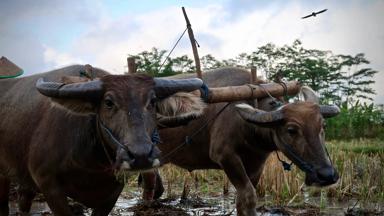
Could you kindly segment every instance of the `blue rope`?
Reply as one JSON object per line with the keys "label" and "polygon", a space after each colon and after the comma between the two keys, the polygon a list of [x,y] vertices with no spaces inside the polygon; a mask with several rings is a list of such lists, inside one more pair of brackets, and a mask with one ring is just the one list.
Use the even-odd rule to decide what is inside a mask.
{"label": "blue rope", "polygon": [[204,102],[208,102],[209,96],[209,89],[208,87],[204,82],[203,85],[200,87],[201,97],[204,101]]}
{"label": "blue rope", "polygon": [[159,133],[157,129],[155,129],[152,134],[151,136],[151,140],[154,145],[156,145],[160,143],[161,143],[161,141]]}

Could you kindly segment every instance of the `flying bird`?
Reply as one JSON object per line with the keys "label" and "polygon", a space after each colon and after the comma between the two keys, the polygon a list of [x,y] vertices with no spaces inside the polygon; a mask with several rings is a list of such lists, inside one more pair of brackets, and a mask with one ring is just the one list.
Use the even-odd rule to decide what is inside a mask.
{"label": "flying bird", "polygon": [[316,12],[313,12],[312,14],[302,17],[302,19],[308,18],[312,16],[314,16],[314,17],[319,14],[324,12],[328,10],[326,9]]}

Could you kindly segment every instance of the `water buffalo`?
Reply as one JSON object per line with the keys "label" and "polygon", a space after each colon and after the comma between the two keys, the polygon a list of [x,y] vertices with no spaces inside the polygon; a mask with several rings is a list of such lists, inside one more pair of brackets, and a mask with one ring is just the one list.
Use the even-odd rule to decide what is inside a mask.
{"label": "water buffalo", "polygon": [[[186,126],[161,130],[160,135],[162,139],[162,143],[158,145],[163,154],[162,163],[172,163],[191,171],[197,169],[223,169],[231,182],[237,190],[237,215],[256,215],[256,194],[255,189],[263,170],[266,159],[273,151],[281,151],[301,169],[306,173],[306,184],[322,186],[333,184],[338,180],[338,175],[327,154],[324,141],[324,118],[335,116],[339,113],[339,109],[334,106],[318,105],[318,99],[312,90],[308,88],[303,88],[303,93],[306,99],[304,102],[289,103],[277,108],[269,97],[259,100],[258,110],[252,107],[253,101],[242,101],[243,104],[230,104],[222,103],[209,105],[202,117],[191,122]],[[224,68],[205,73],[202,79],[211,87],[234,86],[249,83],[250,73],[242,69],[230,68]],[[157,191],[161,181],[156,179],[157,173],[143,173],[144,192],[150,193],[156,187]],[[157,180],[157,185],[153,185],[154,181]],[[145,196],[148,200],[151,197]]]}
{"label": "water buffalo", "polygon": [[[116,179],[115,172],[120,172],[151,169],[159,165],[159,151],[150,138],[155,134],[157,117],[161,122],[162,126],[179,122],[202,113],[203,102],[185,93],[173,94],[179,91],[190,91],[199,88],[203,82],[199,79],[177,80],[164,80],[142,75],[111,75],[100,69],[93,69],[94,75],[101,78],[89,82],[66,84],[59,81],[62,76],[75,76],[85,70],[84,66],[76,65],[49,72],[17,79],[0,80],[0,215],[9,215],[8,196],[11,181],[19,184],[19,209],[23,212],[29,212],[31,205],[31,201],[37,192],[42,192],[54,215],[72,215],[67,202],[67,196],[93,209],[93,215],[108,215],[115,203],[124,185]],[[172,112],[172,116],[166,115]]]}

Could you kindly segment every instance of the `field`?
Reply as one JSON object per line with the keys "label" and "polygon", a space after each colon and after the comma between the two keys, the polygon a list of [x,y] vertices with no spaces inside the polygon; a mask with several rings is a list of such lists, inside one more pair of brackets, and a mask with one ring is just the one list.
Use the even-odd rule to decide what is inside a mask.
{"label": "field", "polygon": [[[290,171],[284,171],[275,154],[271,154],[265,166],[263,174],[257,187],[258,201],[258,211],[264,215],[278,214],[283,215],[384,215],[384,141],[377,139],[353,139],[349,141],[328,141],[327,146],[333,162],[337,168],[340,178],[337,184],[327,188],[321,188],[308,187],[304,185],[304,174],[296,166]],[[141,203],[141,189],[137,184],[137,173],[129,176],[126,187],[110,215],[228,215],[236,215],[235,200],[236,191],[221,170],[199,170],[192,173],[172,165],[166,165],[159,170],[164,182],[165,191],[160,200],[149,205]],[[35,200],[31,211],[33,215],[53,215],[41,196]],[[74,209],[81,215],[90,215],[91,211],[76,203]],[[11,202],[11,215],[17,215],[17,206],[15,202]],[[285,157],[281,153],[279,157]]]}
{"label": "field", "polygon": [[[376,139],[355,139],[348,141],[329,141],[327,144],[332,160],[340,174],[340,181],[335,185],[323,189],[304,186],[304,174],[296,167],[289,171],[284,171],[275,154],[271,155],[267,162],[264,172],[257,188],[260,210],[277,208],[281,211],[289,211],[289,209],[299,209],[309,214],[342,214],[349,210],[352,216],[364,213],[375,215],[383,212],[384,206],[384,142]],[[162,198],[170,200],[175,200],[187,192],[189,201],[201,200],[210,203],[212,198],[221,201],[211,205],[222,205],[217,208],[229,214],[235,209],[234,200],[234,190],[221,170],[206,170],[189,172],[171,165],[167,165],[160,169],[166,190]],[[127,191],[136,186],[135,176],[132,176]],[[186,179],[190,183],[184,189],[183,184]],[[211,209],[206,211],[215,211]]]}
{"label": "field", "polygon": [[[303,184],[304,174],[295,167],[290,171],[284,171],[275,154],[271,155],[267,162],[264,172],[257,188],[258,198],[258,211],[264,215],[270,215],[274,213],[282,215],[384,215],[384,142],[376,139],[354,139],[350,141],[331,141],[327,144],[332,160],[340,174],[340,181],[335,185],[324,189],[308,187]],[[160,200],[149,205],[145,205],[140,202],[141,189],[137,184],[137,174],[131,175],[127,180],[127,184],[111,215],[226,215],[236,215],[235,202],[235,190],[221,170],[205,170],[189,172],[172,165],[167,165],[159,169],[164,182],[165,191]],[[52,215],[42,197],[38,197],[33,204],[32,215]],[[79,215],[90,215],[90,209],[84,209],[78,204],[74,204],[75,208]],[[16,202],[11,202],[12,215],[16,215],[17,207]],[[188,186],[184,187],[184,180],[189,182]]]}

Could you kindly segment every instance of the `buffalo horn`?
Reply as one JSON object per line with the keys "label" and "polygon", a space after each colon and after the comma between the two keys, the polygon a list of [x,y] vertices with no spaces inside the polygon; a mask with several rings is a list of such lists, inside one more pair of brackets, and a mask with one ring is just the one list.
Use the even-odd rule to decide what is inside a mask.
{"label": "buffalo horn", "polygon": [[36,87],[39,92],[44,95],[49,97],[58,98],[70,98],[74,99],[95,98],[100,97],[103,89],[102,85],[102,81],[98,80],[91,81],[87,82],[78,83],[66,84],[55,82],[47,82],[41,77],[36,83]]}
{"label": "buffalo horn", "polygon": [[283,120],[284,116],[284,115],[281,109],[274,111],[267,112],[262,110],[256,109],[246,104],[240,104],[236,105],[236,108],[242,118],[247,121],[251,123],[258,124],[268,124],[277,122]]}
{"label": "buffalo horn", "polygon": [[202,87],[203,83],[204,82],[200,79],[196,78],[184,79],[170,79],[158,78],[154,78],[156,84],[155,87],[156,96],[159,98],[164,98],[169,96],[177,92],[183,91],[184,92],[190,92],[198,89]]}
{"label": "buffalo horn", "polygon": [[323,116],[325,118],[333,117],[339,114],[340,113],[340,109],[335,105],[320,105],[320,112]]}

